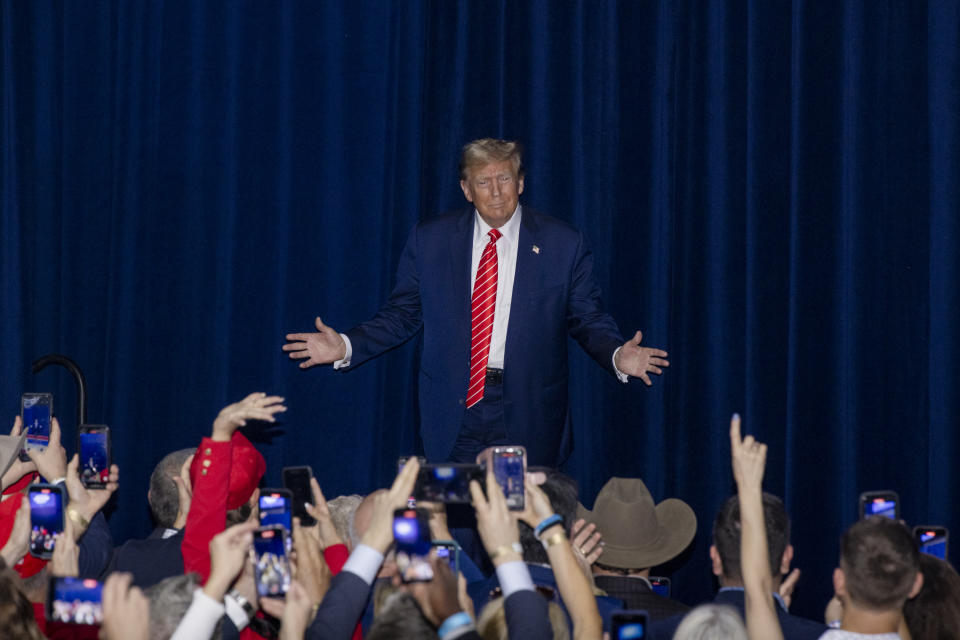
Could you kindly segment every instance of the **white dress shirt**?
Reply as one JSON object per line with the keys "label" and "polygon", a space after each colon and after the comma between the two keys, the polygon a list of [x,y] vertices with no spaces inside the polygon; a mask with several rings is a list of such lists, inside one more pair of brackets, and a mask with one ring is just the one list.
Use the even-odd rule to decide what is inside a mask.
{"label": "white dress shirt", "polygon": [[[520,224],[523,208],[519,205],[508,221],[497,230],[503,235],[496,243],[498,266],[497,290],[491,339],[487,367],[503,369],[506,338],[510,312],[517,258]],[[475,210],[475,216],[470,284],[471,300],[477,272],[483,252],[490,239],[488,232],[492,229]]]}

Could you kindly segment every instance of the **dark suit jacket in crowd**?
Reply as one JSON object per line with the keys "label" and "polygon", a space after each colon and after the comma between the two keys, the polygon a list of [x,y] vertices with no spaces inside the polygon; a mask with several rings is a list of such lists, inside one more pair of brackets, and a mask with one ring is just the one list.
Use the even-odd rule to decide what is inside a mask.
{"label": "dark suit jacket in crowd", "polygon": [[611,597],[623,600],[627,609],[638,609],[647,611],[652,621],[660,620],[676,615],[684,614],[690,607],[677,601],[666,598],[654,592],[646,581],[632,576],[594,576],[596,586],[604,591]]}
{"label": "dark suit jacket in crowd", "polygon": [[[556,466],[568,456],[573,441],[567,405],[568,369],[568,335],[605,369],[613,374],[612,354],[624,341],[614,320],[603,311],[599,287],[592,276],[593,260],[582,233],[566,223],[523,206],[521,215],[517,256],[504,359],[503,395],[504,417],[508,441],[526,446],[529,463]],[[448,460],[462,423],[470,366],[471,340],[471,262],[475,216],[473,205],[456,214],[425,219],[412,231],[398,265],[395,289],[374,318],[347,331],[353,350],[350,369],[406,341],[423,328],[423,351],[420,360],[419,391],[421,434],[427,458],[432,461]]]}
{"label": "dark suit jacket in crowd", "polygon": [[[556,580],[551,568],[529,563],[527,565],[532,580],[535,585],[548,588],[553,591],[556,601],[563,609],[569,619],[569,614],[560,596]],[[468,594],[473,599],[477,612],[481,611],[483,607],[489,600],[489,593],[499,586],[499,582],[495,573],[489,580],[468,585]],[[603,622],[605,632],[609,630],[609,623],[612,612],[625,608],[623,601],[617,598],[602,596],[596,596],[596,603]],[[542,595],[538,594],[541,600],[547,601]],[[515,636],[511,633],[511,637],[520,637]]]}
{"label": "dark suit jacket in crowd", "polygon": [[[371,593],[371,586],[353,573],[343,571],[334,577],[313,621],[305,633],[305,640],[349,640],[356,624],[363,612]],[[550,640],[553,636],[548,617],[546,601],[537,593],[530,591],[520,591],[510,595],[503,604],[510,636],[531,640]],[[474,632],[461,636],[466,640],[480,637]]]}
{"label": "dark suit jacket in crowd", "polygon": [[154,530],[148,538],[139,540],[130,540],[114,550],[103,576],[116,572],[128,572],[133,574],[133,584],[143,589],[158,583],[165,578],[184,574],[184,566],[181,551],[181,544],[183,540],[183,530],[165,540],[162,536],[165,529],[161,527]]}
{"label": "dark suit jacket in crowd", "polygon": [[[775,606],[785,640],[816,640],[828,629],[824,624],[789,614],[777,602]],[[744,593],[741,589],[720,591],[712,602],[715,604],[731,606],[737,610],[741,616],[745,616]],[[652,624],[652,630],[651,639],[656,640],[670,640],[684,616],[675,616]]]}

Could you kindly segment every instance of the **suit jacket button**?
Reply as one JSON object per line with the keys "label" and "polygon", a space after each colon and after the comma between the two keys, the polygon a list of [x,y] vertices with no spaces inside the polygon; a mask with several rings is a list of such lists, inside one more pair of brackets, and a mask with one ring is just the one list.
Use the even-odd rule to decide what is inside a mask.
{"label": "suit jacket button", "polygon": [[458,404],[462,405],[464,404],[464,400],[463,398],[459,398],[458,400]]}

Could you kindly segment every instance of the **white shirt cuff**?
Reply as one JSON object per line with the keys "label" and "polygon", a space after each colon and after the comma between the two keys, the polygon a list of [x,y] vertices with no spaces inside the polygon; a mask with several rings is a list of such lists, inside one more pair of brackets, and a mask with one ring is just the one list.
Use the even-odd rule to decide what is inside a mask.
{"label": "white shirt cuff", "polygon": [[628,383],[629,376],[623,373],[617,368],[616,363],[616,357],[618,353],[622,347],[618,347],[614,352],[612,358],[612,364],[616,375],[620,382],[624,383]]}
{"label": "white shirt cuff", "polygon": [[186,614],[169,640],[207,640],[212,636],[217,624],[224,614],[225,605],[211,598],[203,592],[201,588],[197,588],[194,592],[192,602]]}
{"label": "white shirt cuff", "polygon": [[245,610],[233,596],[227,594],[224,599],[226,615],[231,619],[238,631],[243,629],[249,625],[250,620]]}
{"label": "white shirt cuff", "polygon": [[522,590],[534,591],[534,585],[527,567],[525,563],[521,561],[515,561],[502,564],[495,569],[504,599],[516,592]]}
{"label": "white shirt cuff", "polygon": [[384,555],[372,548],[364,544],[359,544],[350,555],[344,565],[342,570],[353,573],[365,581],[368,585],[372,585],[381,566],[384,560]]}
{"label": "white shirt cuff", "polygon": [[350,340],[344,333],[340,333],[341,338],[344,340],[346,349],[344,358],[334,362],[333,367],[335,370],[349,366],[352,356],[352,345]]}

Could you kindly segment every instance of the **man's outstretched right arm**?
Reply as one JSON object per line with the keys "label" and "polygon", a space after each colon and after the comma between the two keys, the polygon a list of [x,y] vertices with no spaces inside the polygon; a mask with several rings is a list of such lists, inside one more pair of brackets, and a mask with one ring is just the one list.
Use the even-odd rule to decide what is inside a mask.
{"label": "man's outstretched right arm", "polygon": [[286,336],[288,342],[283,347],[291,359],[302,360],[299,366],[303,369],[322,364],[334,364],[335,368],[359,364],[401,344],[416,334],[422,326],[422,314],[417,263],[417,231],[415,227],[409,237],[398,264],[396,284],[391,294],[374,318],[359,325],[342,334],[324,324],[320,318],[316,318],[317,333],[293,333]]}

